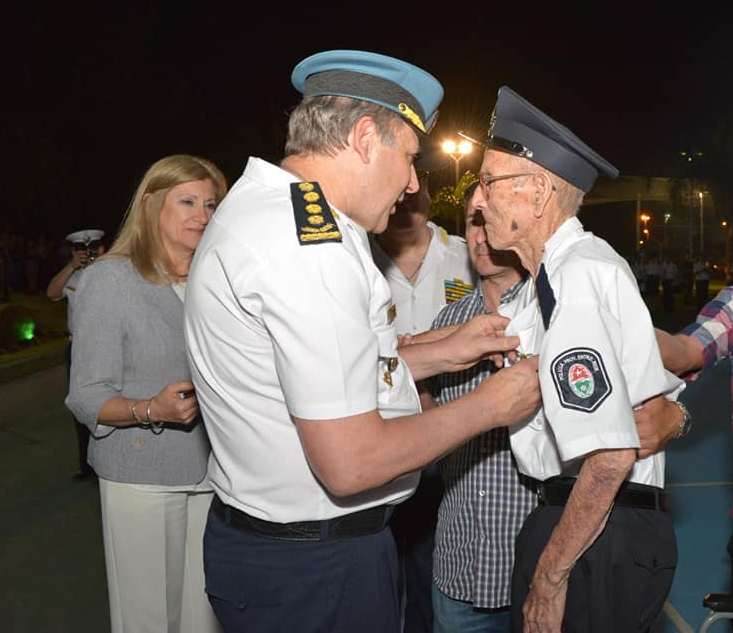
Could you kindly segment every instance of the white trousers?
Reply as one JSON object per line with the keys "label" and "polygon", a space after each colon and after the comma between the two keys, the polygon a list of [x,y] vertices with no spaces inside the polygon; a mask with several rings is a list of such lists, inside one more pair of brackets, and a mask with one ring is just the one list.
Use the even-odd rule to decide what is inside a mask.
{"label": "white trousers", "polygon": [[203,536],[208,510],[214,494],[209,491],[183,490],[179,487],[149,486],[114,482],[99,478],[99,482],[112,633],[220,633],[221,629],[211,608],[204,590],[203,555]]}

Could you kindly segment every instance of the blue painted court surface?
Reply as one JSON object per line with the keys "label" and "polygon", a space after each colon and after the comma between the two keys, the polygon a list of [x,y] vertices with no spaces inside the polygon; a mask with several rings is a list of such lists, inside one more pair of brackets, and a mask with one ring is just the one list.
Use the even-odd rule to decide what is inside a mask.
{"label": "blue painted court surface", "polygon": [[[667,489],[678,542],[679,562],[675,578],[659,633],[687,633],[697,630],[709,611],[702,606],[702,598],[707,592],[729,592],[731,567],[727,551],[728,540],[733,531],[733,520],[729,512],[733,506],[733,446],[726,402],[721,399],[727,395],[726,389],[712,389],[705,396],[704,419],[698,419],[690,434],[682,440],[672,443],[667,453]],[[711,629],[711,633],[732,631],[730,623],[720,621]]]}

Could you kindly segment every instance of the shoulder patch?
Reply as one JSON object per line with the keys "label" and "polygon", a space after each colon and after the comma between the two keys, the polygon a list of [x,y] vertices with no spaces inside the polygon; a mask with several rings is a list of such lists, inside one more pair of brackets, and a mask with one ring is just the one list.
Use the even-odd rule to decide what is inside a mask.
{"label": "shoulder patch", "polygon": [[600,354],[591,348],[574,348],[565,351],[554,359],[551,364],[551,370],[553,381],[562,407],[589,413],[595,411],[606,399],[612,392],[612,386]]}
{"label": "shoulder patch", "polygon": [[299,182],[290,184],[297,236],[301,245],[315,244],[326,242],[342,242],[342,236],[329,205],[326,200],[318,183],[314,182]]}
{"label": "shoulder patch", "polygon": [[449,242],[449,236],[446,230],[442,227],[438,227],[438,232],[440,241],[445,245],[447,246]]}
{"label": "shoulder patch", "polygon": [[445,297],[446,303],[452,303],[459,300],[474,291],[473,285],[458,278],[452,279],[444,279],[444,285]]}

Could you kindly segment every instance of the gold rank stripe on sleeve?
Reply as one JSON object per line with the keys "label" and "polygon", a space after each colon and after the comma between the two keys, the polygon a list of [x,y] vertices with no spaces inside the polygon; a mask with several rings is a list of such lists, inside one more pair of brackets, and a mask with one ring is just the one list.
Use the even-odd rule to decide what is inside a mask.
{"label": "gold rank stripe on sleeve", "polygon": [[444,280],[445,298],[447,303],[451,303],[459,300],[474,291],[474,285],[463,281],[457,278],[450,280]]}
{"label": "gold rank stripe on sleeve", "polygon": [[298,182],[290,185],[297,234],[300,245],[314,244],[326,242],[342,242],[342,236],[334,218],[334,214],[326,200],[320,187],[317,182]]}

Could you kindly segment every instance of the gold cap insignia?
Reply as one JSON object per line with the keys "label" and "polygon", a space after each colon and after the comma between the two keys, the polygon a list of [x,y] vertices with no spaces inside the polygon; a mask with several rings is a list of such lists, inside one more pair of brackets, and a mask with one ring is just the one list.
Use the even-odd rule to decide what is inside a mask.
{"label": "gold cap insignia", "polygon": [[403,117],[409,121],[423,133],[427,133],[426,128],[420,116],[406,104],[402,102],[398,103],[398,108]]}

